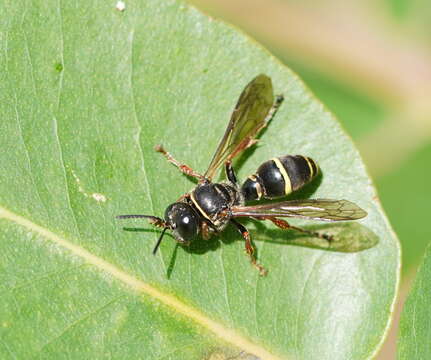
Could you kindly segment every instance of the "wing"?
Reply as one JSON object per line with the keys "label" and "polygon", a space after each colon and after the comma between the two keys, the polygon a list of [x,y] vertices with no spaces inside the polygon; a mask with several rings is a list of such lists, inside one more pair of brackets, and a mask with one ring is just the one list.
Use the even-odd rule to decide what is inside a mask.
{"label": "wing", "polygon": [[252,206],[236,206],[232,208],[232,217],[254,217],[258,218],[271,217],[294,217],[327,221],[335,221],[356,220],[364,217],[368,214],[355,204],[349,201],[345,200],[315,199],[308,199],[304,200],[296,200]]}
{"label": "wing", "polygon": [[225,133],[204,176],[210,179],[214,176],[217,169],[228,160],[232,159],[254,143],[254,138],[262,128],[266,126],[271,117],[270,111],[274,102],[274,97],[271,79],[267,76],[262,74],[252,80],[243,91],[236,105]]}

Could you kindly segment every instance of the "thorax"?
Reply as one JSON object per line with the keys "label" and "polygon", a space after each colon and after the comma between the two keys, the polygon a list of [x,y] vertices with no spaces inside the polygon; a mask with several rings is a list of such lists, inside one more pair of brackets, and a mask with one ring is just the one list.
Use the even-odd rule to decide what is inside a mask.
{"label": "thorax", "polygon": [[225,227],[231,216],[229,216],[231,207],[235,205],[242,205],[244,202],[240,191],[231,185],[224,183],[207,183],[198,185],[190,194],[190,198],[193,205],[201,216],[208,220],[220,231]]}

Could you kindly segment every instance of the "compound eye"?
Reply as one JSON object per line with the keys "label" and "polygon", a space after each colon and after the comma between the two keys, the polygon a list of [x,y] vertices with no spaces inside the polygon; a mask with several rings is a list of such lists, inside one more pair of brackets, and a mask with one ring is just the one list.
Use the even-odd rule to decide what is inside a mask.
{"label": "compound eye", "polygon": [[194,214],[190,213],[186,213],[181,216],[181,217],[178,222],[178,225],[177,230],[179,234],[183,239],[187,241],[193,239],[197,234],[197,226],[198,228],[197,220]]}
{"label": "compound eye", "polygon": [[182,203],[174,203],[167,208],[165,214],[165,218],[169,225],[172,226],[174,234],[177,240],[181,242],[187,242],[193,239],[198,233],[199,224],[198,217],[193,209],[189,205]]}

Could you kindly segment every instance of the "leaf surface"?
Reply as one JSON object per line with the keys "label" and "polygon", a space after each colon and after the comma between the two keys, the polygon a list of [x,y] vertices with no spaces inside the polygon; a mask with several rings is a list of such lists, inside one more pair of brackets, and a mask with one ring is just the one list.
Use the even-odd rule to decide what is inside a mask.
{"label": "leaf surface", "polygon": [[431,335],[431,320],[430,302],[429,302],[431,290],[431,248],[428,246],[422,263],[419,269],[411,291],[408,296],[403,309],[400,322],[400,326],[398,342],[398,359],[423,359],[428,358],[431,351],[431,344],[429,340]]}

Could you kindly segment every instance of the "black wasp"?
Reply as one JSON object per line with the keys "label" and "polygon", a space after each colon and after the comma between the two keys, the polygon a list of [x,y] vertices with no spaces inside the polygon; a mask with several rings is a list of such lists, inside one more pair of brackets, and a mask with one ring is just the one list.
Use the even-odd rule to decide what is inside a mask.
{"label": "black wasp", "polygon": [[[300,188],[312,180],[318,174],[318,166],[311,158],[299,155],[288,155],[277,157],[263,163],[254,174],[249,176],[242,186],[238,183],[231,161],[249,147],[256,143],[255,137],[272,119],[283,100],[283,96],[277,96],[274,102],[272,82],[268,76],[261,74],[252,80],[244,89],[236,105],[224,135],[205,174],[201,175],[188,166],[177,161],[161,146],[156,146],[156,151],[160,152],[183,173],[198,179],[198,185],[190,192],[185,194],[176,202],[167,207],[163,219],[152,215],[121,215],[116,218],[148,218],[153,225],[164,228],[153,250],[155,254],[167,229],[171,230],[177,242],[183,245],[187,245],[196,240],[199,234],[206,240],[214,233],[218,234],[224,230],[228,224],[234,225],[245,239],[245,249],[253,265],[264,275],[266,271],[256,260],[249,232],[236,218],[249,217],[259,220],[269,220],[282,229],[292,229],[329,240],[331,236],[291,226],[288,222],[279,218],[294,217],[330,221],[356,220],[366,216],[366,212],[353,203],[346,200],[312,199],[285,201],[260,205],[245,206],[249,201],[282,197]],[[220,183],[211,182],[215,173],[224,163],[227,181]]]}

